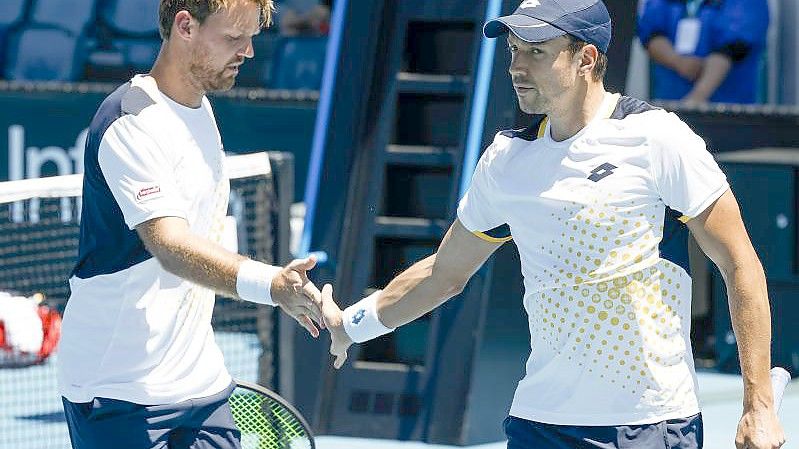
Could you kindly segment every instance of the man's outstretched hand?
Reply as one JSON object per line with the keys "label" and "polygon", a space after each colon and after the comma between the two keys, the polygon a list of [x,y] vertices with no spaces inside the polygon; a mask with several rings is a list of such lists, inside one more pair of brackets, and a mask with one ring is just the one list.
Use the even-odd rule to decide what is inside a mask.
{"label": "man's outstretched hand", "polygon": [[291,316],[316,339],[320,334],[317,324],[320,328],[324,328],[324,322],[322,318],[321,303],[321,294],[316,286],[307,278],[307,272],[315,267],[317,261],[313,256],[303,259],[297,259],[291,262],[273,278],[271,288],[272,299],[283,311]]}
{"label": "man's outstretched hand", "polygon": [[343,325],[342,316],[342,311],[335,302],[333,298],[333,287],[329,284],[325,284],[321,293],[321,305],[323,320],[331,335],[331,342],[330,353],[335,357],[334,366],[337,370],[346,362],[348,348],[352,345],[352,341],[346,333]]}

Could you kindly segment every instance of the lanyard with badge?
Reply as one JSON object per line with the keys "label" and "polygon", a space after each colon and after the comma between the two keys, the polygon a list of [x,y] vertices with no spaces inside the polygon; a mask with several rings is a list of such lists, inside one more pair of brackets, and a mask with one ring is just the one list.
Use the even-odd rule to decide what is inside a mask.
{"label": "lanyard with badge", "polygon": [[701,34],[702,25],[700,20],[698,14],[705,0],[687,0],[686,5],[687,15],[678,22],[674,46],[676,53],[683,55],[692,55],[696,51]]}

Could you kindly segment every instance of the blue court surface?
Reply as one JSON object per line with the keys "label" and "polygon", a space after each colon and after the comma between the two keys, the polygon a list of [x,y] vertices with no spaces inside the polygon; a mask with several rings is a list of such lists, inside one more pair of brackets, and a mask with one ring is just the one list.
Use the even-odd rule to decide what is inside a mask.
{"label": "blue court surface", "polygon": [[[736,428],[742,408],[742,385],[740,376],[703,372],[698,374],[705,433],[705,449],[735,449],[734,440]],[[404,442],[321,436],[317,440],[317,449],[437,449],[450,448],[451,446],[430,445],[413,442]],[[780,417],[786,433],[787,442],[782,448],[789,449],[799,449],[799,379],[795,379],[787,388],[783,402]],[[472,449],[506,449],[505,441],[496,443],[468,446]]]}
{"label": "blue court surface", "polygon": [[[55,367],[52,358],[44,365],[19,369],[0,369],[0,449],[67,449],[69,445],[60,400],[56,392]],[[742,390],[740,376],[703,372],[699,372],[700,391],[705,427],[705,449],[734,449],[734,435],[741,408]],[[218,332],[217,340],[226,357],[226,361],[233,376],[250,381],[256,377],[259,346],[256,335]],[[326,436],[317,436],[317,449],[437,449],[451,446],[430,445],[422,443]],[[788,386],[783,403],[781,418],[788,440],[784,448],[799,449],[799,378]],[[474,449],[505,449],[505,442],[469,446]]]}

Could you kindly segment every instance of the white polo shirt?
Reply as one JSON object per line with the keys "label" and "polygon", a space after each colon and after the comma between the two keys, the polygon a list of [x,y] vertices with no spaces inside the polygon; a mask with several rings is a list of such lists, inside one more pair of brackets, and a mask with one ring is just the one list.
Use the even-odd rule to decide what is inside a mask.
{"label": "white polo shirt", "polygon": [[211,329],[215,292],[168,273],[146,249],[135,230],[136,225],[158,217],[180,217],[187,221],[192,233],[219,243],[228,203],[229,183],[224,171],[224,154],[214,115],[206,97],[199,109],[186,108],[162,94],[150,76],[137,76],[106,99],[91,123],[86,151],[79,259],[70,281],[71,295],[64,316],[59,356],[59,386],[61,394],[73,402],[86,402],[97,396],[145,404],[165,404],[212,395],[225,389],[231,381]]}
{"label": "white polo shirt", "polygon": [[551,138],[548,120],[540,118],[526,130],[499,133],[478,164],[469,190],[459,204],[458,217],[464,227],[490,241],[514,240],[519,250],[525,287],[524,306],[529,318],[531,350],[523,380],[519,383],[510,413],[523,419],[561,425],[618,425],[652,423],[699,413],[696,380],[690,343],[691,279],[684,268],[672,261],[661,247],[667,208],[680,212],[684,221],[701,213],[728,189],[726,179],[699,136],[673,114],[628,97],[607,94],[597,117],[572,138],[558,143]]}

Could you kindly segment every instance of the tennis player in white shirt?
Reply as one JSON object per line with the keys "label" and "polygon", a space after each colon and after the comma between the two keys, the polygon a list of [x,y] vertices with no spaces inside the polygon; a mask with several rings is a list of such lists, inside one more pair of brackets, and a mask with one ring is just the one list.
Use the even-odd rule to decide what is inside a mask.
{"label": "tennis player in white shirt", "polygon": [[387,287],[341,311],[332,300],[332,287],[323,288],[323,315],[332,335],[331,351],[337,368],[345,362],[348,347],[386,333],[421,316],[460,292],[473,274],[500,245],[512,239],[519,249],[525,286],[524,305],[529,317],[531,353],[505,425],[509,448],[702,448],[702,425],[690,340],[691,279],[684,259],[663,244],[673,226],[687,226],[703,250],[717,264],[726,281],[732,320],[738,343],[744,383],[744,407],[736,438],[738,449],[773,449],[783,445],[784,436],[773,407],[770,379],[770,314],[764,273],[744,227],[736,201],[723,174],[698,135],[673,114],[639,100],[607,92],[603,84],[612,24],[602,0],[525,0],[513,14],[488,22],[483,30],[488,38],[505,37],[511,56],[510,74],[522,111],[534,115],[526,129],[499,132],[478,163],[469,189],[460,202],[457,217],[434,254],[420,261],[392,280]]}

